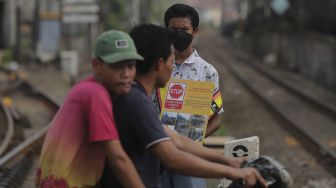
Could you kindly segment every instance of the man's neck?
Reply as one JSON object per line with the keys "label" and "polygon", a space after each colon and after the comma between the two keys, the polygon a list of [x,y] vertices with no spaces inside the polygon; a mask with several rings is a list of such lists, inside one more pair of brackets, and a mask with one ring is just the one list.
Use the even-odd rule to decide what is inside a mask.
{"label": "man's neck", "polygon": [[191,45],[185,50],[180,52],[181,51],[175,51],[175,63],[178,64],[182,64],[186,59],[190,57],[190,56],[193,52],[193,49]]}
{"label": "man's neck", "polygon": [[100,84],[105,86],[105,85],[100,77],[95,74],[92,75],[92,76],[95,81]]}
{"label": "man's neck", "polygon": [[147,95],[150,96],[151,96],[153,91],[155,87],[155,79],[151,77],[153,76],[147,74],[147,75],[136,76],[136,81],[140,83],[144,88],[146,92]]}

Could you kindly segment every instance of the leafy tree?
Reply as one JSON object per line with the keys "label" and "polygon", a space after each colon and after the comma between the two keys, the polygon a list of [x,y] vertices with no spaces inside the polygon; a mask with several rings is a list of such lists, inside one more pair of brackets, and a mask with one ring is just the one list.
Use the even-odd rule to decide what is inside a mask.
{"label": "leafy tree", "polygon": [[[103,15],[104,29],[117,29],[126,30],[133,26],[133,23],[130,23],[129,16],[127,12],[131,10],[130,4],[130,0],[101,0],[101,6],[103,10]],[[140,16],[139,14],[140,23],[150,23],[158,24],[163,25],[163,15],[166,9],[172,4],[172,0],[139,0],[139,10]]]}
{"label": "leafy tree", "polygon": [[123,0],[101,0],[101,6],[103,10],[103,16],[104,28],[105,30],[112,29],[124,29],[125,21],[127,20],[126,11],[125,12],[127,4],[126,6],[127,1]]}

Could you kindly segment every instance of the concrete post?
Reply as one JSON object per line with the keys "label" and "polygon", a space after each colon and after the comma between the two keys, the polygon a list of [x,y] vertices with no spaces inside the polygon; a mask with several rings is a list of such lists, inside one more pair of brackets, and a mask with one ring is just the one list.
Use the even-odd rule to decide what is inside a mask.
{"label": "concrete post", "polygon": [[131,10],[130,8],[131,12],[130,14],[131,16],[130,21],[133,28],[133,24],[139,24],[140,18],[140,5],[139,0],[130,0],[132,1],[131,4]]}
{"label": "concrete post", "polygon": [[6,18],[5,19],[5,25],[9,26],[8,27],[8,29],[4,32],[6,33],[5,36],[7,38],[6,45],[9,46],[14,46],[16,42],[16,35],[15,35],[17,28],[16,19],[17,21],[16,10],[16,1],[11,0],[7,0],[6,5],[7,3],[5,10],[5,17],[8,17]]}

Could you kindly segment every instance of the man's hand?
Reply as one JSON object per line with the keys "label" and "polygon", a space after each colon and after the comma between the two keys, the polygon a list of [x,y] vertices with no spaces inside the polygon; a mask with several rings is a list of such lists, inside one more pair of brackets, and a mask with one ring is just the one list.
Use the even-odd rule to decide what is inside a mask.
{"label": "man's hand", "polygon": [[242,157],[236,158],[231,157],[227,157],[226,162],[227,165],[233,167],[238,168],[242,167],[242,165],[246,159]]}
{"label": "man's hand", "polygon": [[258,181],[261,186],[266,188],[267,186],[267,184],[265,180],[264,179],[255,168],[242,168],[240,169],[236,169],[240,172],[236,172],[240,175],[239,176],[238,180],[239,179],[243,180],[244,184],[244,187],[249,188],[251,188],[256,185],[256,184]]}

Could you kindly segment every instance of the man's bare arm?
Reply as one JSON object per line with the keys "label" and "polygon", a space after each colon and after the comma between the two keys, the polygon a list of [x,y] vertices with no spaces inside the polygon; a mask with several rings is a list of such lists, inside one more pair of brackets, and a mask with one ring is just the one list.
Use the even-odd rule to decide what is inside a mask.
{"label": "man's bare arm", "polygon": [[105,151],[107,156],[108,162],[110,169],[118,179],[124,187],[135,188],[143,188],[145,187],[138,174],[132,162],[128,156],[123,149],[119,140],[113,140],[115,141],[102,142]]}
{"label": "man's bare arm", "polygon": [[254,168],[242,168],[244,169],[230,167],[228,166],[216,163],[210,162],[201,158],[178,149],[172,141],[168,140],[156,144],[149,149],[153,152],[160,160],[166,168],[176,171],[183,174],[197,177],[216,178],[222,178],[224,177],[232,180],[236,180],[241,179],[245,181],[248,186],[253,186],[258,181],[266,187],[265,181],[260,175]]}
{"label": "man's bare arm", "polygon": [[220,128],[221,120],[221,115],[215,114],[214,115],[208,122],[207,128],[206,131],[205,137],[207,137],[211,135]]}
{"label": "man's bare arm", "polygon": [[187,137],[176,133],[166,126],[164,126],[164,129],[167,135],[169,135],[171,139],[178,148],[182,150],[192,154],[209,161],[228,165],[234,167],[240,167],[242,163],[245,160],[242,158],[235,158],[227,157],[213,150],[204,147],[200,144],[192,140]]}

